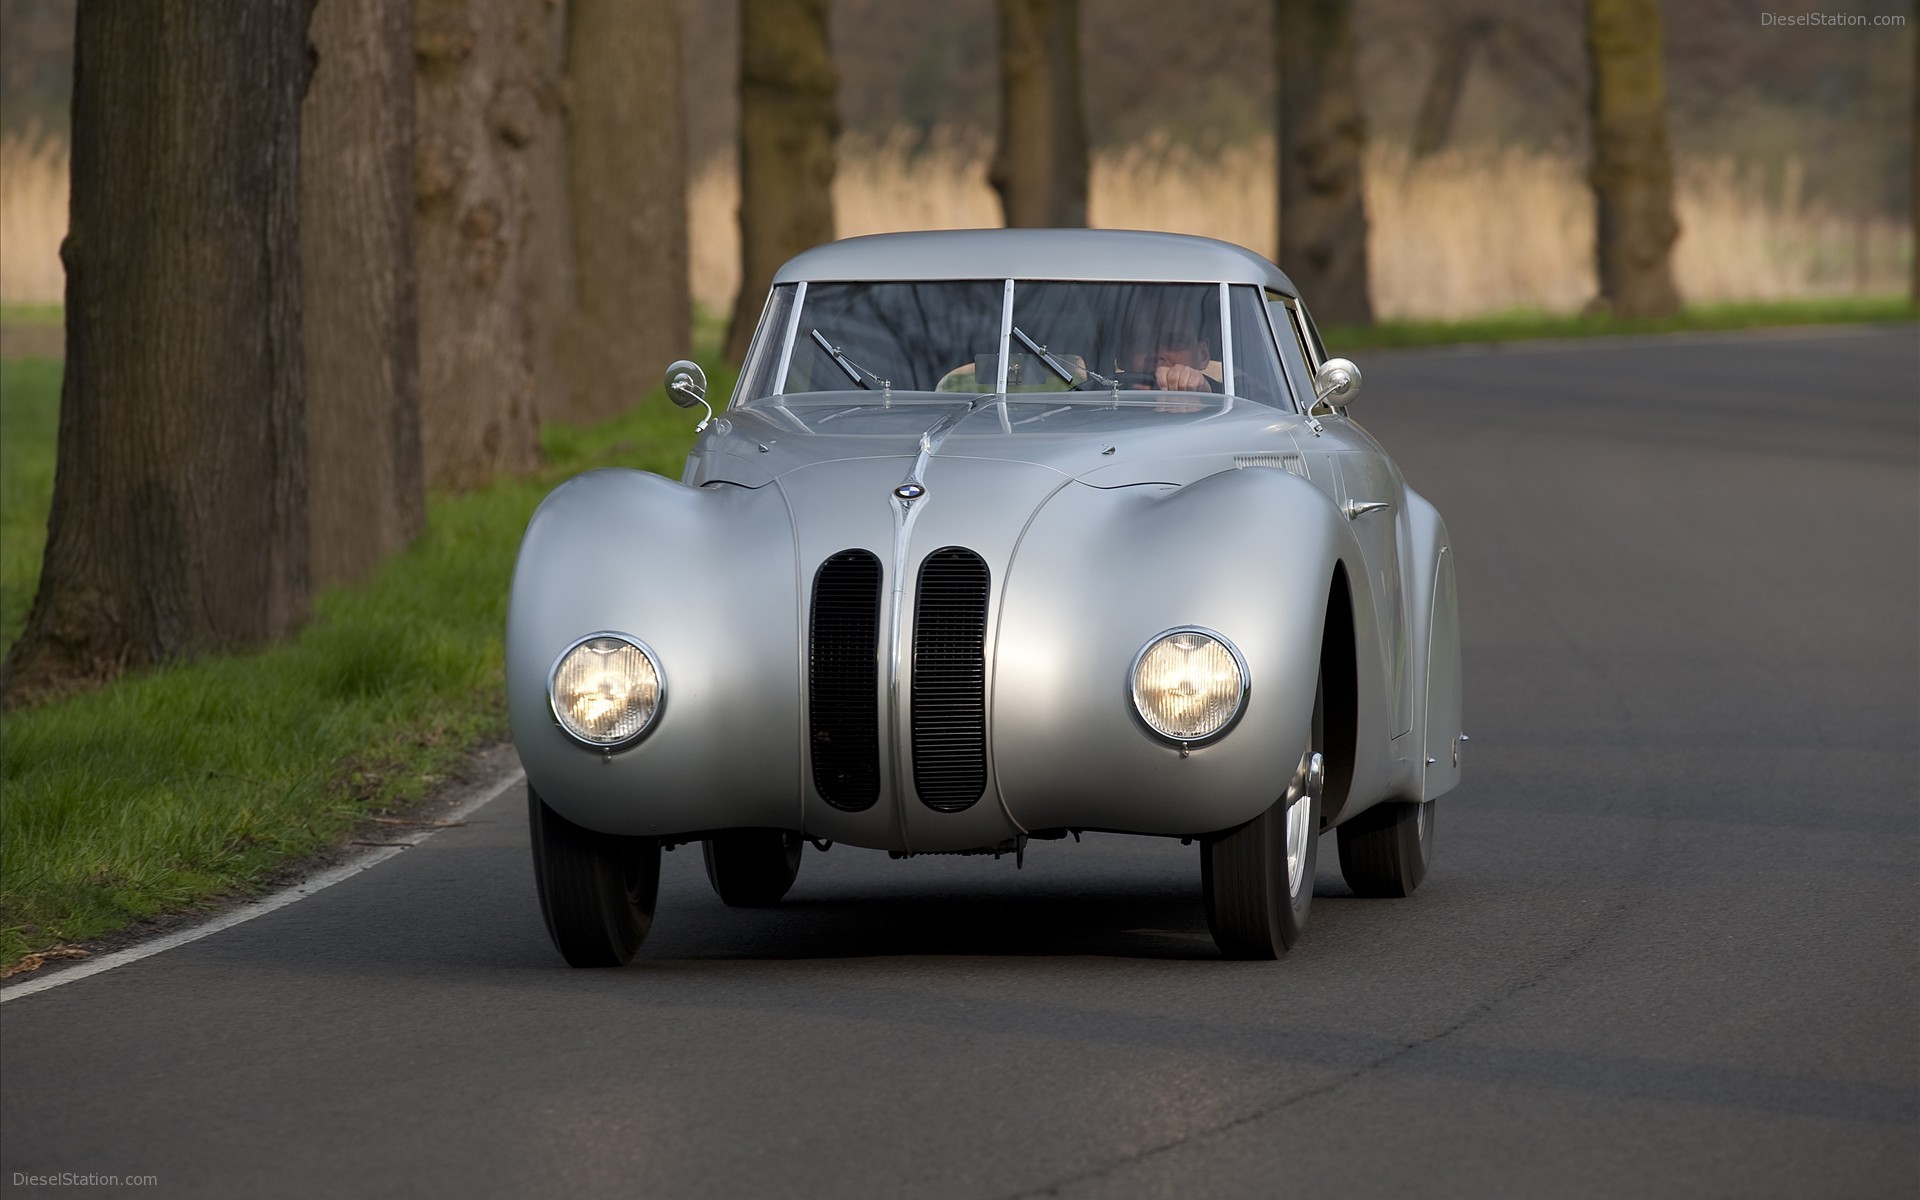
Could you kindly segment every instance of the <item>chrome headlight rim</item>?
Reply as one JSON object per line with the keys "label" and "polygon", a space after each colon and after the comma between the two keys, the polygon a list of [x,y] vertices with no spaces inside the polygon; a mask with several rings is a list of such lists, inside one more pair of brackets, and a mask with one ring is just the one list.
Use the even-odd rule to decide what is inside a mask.
{"label": "chrome headlight rim", "polygon": [[[1186,750],[1216,742],[1232,731],[1244,715],[1251,692],[1251,673],[1244,656],[1233,642],[1217,630],[1199,625],[1183,625],[1166,629],[1146,639],[1134,656],[1127,670],[1123,690],[1128,709],[1139,727],[1156,740]],[[1185,738],[1160,730],[1147,718],[1137,684],[1140,666],[1150,651],[1165,639],[1184,633],[1200,634],[1224,647],[1234,662],[1239,675],[1239,695],[1235,710],[1218,729],[1197,737]]]}
{"label": "chrome headlight rim", "polygon": [[[642,740],[657,726],[667,701],[667,679],[659,657],[649,645],[629,633],[617,630],[600,630],[582,636],[567,644],[555,658],[549,671],[546,688],[549,713],[557,728],[576,744],[597,751],[609,754],[630,748]],[[576,650],[589,642],[604,638],[618,640],[638,650],[652,666],[656,680],[656,696],[653,711],[645,722],[637,731],[617,741],[597,741],[583,736],[574,730],[560,715],[556,699],[556,690],[561,667]]]}

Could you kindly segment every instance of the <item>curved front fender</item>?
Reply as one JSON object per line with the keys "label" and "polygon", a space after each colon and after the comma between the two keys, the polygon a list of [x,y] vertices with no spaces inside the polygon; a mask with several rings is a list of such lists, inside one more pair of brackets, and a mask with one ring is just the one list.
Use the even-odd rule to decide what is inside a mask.
{"label": "curved front fender", "polygon": [[[1359,563],[1359,547],[1324,493],[1283,470],[1251,469],[1221,472],[1180,488],[1158,485],[1103,489],[1077,484],[1064,488],[1039,511],[1021,540],[1006,576],[994,664],[989,727],[998,785],[1006,809],[1024,828],[1095,828],[1170,835],[1209,833],[1252,819],[1282,795],[1308,739],[1329,585],[1336,562]],[[1149,733],[1132,708],[1128,674],[1137,652],[1159,633],[1186,624],[1213,629],[1228,638],[1247,660],[1251,683],[1242,718],[1225,736],[1187,755]]]}
{"label": "curved front fender", "polygon": [[[525,535],[512,583],[506,639],[507,698],[513,738],[531,784],[557,812],[579,824],[606,832],[653,835],[745,826],[801,827],[799,727],[793,716],[801,702],[800,611],[791,520],[777,490],[716,486],[695,489],[649,473],[605,469],[581,476],[557,488],[537,510]],[[549,707],[547,678],[559,654],[584,634],[608,630],[632,634],[656,652],[665,680],[665,700],[653,726],[637,745],[609,756],[574,742],[560,729]]]}

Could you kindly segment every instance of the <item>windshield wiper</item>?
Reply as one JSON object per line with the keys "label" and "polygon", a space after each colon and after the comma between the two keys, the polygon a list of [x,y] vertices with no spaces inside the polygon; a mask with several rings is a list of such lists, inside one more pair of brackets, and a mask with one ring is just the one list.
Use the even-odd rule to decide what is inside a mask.
{"label": "windshield wiper", "polygon": [[1018,326],[1013,326],[1010,333],[1035,355],[1072,390],[1078,390],[1090,382],[1095,382],[1104,387],[1117,390],[1117,383],[1088,369],[1085,370],[1085,378],[1076,381],[1073,371],[1058,360],[1045,348],[1038,344]]}
{"label": "windshield wiper", "polygon": [[890,382],[881,378],[876,374],[854,363],[815,328],[810,331],[811,337],[835,362],[851,380],[865,390],[872,390],[872,385],[867,382],[868,377],[877,382],[886,390],[890,390]]}

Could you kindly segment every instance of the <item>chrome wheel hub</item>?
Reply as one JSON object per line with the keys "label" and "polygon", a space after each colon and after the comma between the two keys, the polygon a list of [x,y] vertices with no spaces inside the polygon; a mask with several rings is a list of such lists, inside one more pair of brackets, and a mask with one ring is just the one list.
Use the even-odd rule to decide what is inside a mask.
{"label": "chrome wheel hub", "polygon": [[1286,859],[1289,895],[1297,898],[1304,881],[1305,869],[1312,838],[1318,834],[1313,826],[1315,803],[1321,796],[1324,784],[1324,761],[1319,753],[1310,752],[1303,761],[1301,769],[1296,773],[1296,783],[1289,788],[1286,812]]}

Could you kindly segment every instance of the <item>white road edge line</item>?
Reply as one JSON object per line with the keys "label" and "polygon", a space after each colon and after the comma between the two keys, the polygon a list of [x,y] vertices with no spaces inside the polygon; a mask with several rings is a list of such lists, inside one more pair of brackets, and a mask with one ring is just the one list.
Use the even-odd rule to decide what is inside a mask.
{"label": "white road edge line", "polygon": [[[0,988],[0,1004],[90,977],[190,943],[278,910],[370,869],[433,836],[440,829],[428,828],[410,836],[399,844],[371,849],[323,872],[201,924],[89,960],[47,976]],[[517,765],[495,783],[477,788],[471,798],[436,818],[443,821],[459,821],[524,781],[524,771]]]}

